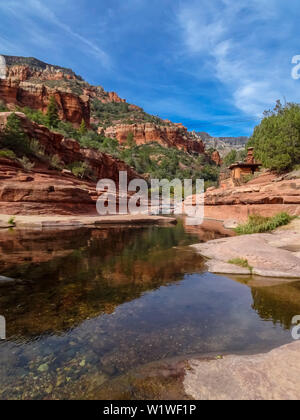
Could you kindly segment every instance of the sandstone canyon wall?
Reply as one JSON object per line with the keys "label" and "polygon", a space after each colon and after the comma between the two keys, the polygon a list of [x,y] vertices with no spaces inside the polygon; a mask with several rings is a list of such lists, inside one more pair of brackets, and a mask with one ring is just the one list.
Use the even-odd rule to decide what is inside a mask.
{"label": "sandstone canyon wall", "polygon": [[0,99],[10,106],[28,107],[46,112],[47,107],[51,96],[55,97],[58,106],[60,118],[79,126],[83,119],[88,126],[90,123],[90,98],[96,98],[104,103],[115,102],[125,102],[114,92],[105,92],[103,88],[89,85],[71,71],[48,65],[43,67],[38,67],[21,64],[16,64],[18,60],[12,61],[13,57],[7,57],[7,70],[6,79],[0,81]]}
{"label": "sandstone canyon wall", "polygon": [[246,221],[249,215],[254,214],[258,214],[264,216],[273,216],[280,212],[285,211],[292,215],[300,216],[300,178],[291,179],[280,177],[269,172],[264,173],[243,186],[237,187],[226,185],[226,188],[221,188],[217,189],[213,188],[209,189],[205,194],[205,217],[223,220],[228,219],[234,219],[240,221]]}
{"label": "sandstone canyon wall", "polygon": [[[96,213],[96,201],[98,197],[96,190],[96,182],[78,179],[68,171],[60,171],[50,170],[38,161],[32,171],[25,171],[18,161],[0,158],[0,214],[61,214]],[[69,139],[29,120],[21,113],[15,113],[20,119],[23,128],[28,137],[37,141],[44,150],[46,156],[58,156],[64,166],[77,162],[86,162],[96,179],[108,178],[113,180],[118,184],[120,170],[128,173],[128,181],[137,178],[142,178],[136,172],[122,161],[111,156],[94,150],[81,148],[78,142],[73,139]],[[0,130],[4,129],[8,116],[12,113],[0,113]]]}
{"label": "sandstone canyon wall", "polygon": [[135,143],[139,145],[156,142],[166,147],[174,147],[185,151],[185,152],[201,154],[205,153],[205,148],[203,142],[192,137],[185,127],[180,124],[158,125],[151,123],[147,123],[143,124],[122,124],[111,126],[104,130],[105,136],[117,139],[120,144],[125,144],[127,140],[127,136],[131,133],[133,134]]}
{"label": "sandstone canyon wall", "polygon": [[[91,102],[96,99],[104,104],[115,103],[127,103],[114,92],[107,92],[100,86],[92,86],[71,70],[47,64],[33,58],[29,58],[5,56],[7,65],[6,80],[0,80],[0,98],[12,111],[15,106],[31,108],[45,113],[51,97],[54,96],[58,107],[60,119],[68,121],[78,127],[83,119],[88,127],[91,122],[101,126],[101,121],[94,117],[92,110]],[[135,142],[139,145],[153,142],[157,142],[166,147],[174,147],[187,152],[201,154],[205,153],[205,146],[201,139],[194,136],[182,125],[164,121],[157,118],[159,123],[141,123],[133,120],[136,124],[126,124],[114,122],[112,127],[99,128],[101,133],[108,137],[116,138],[122,144],[126,141],[128,133],[133,133]],[[129,105],[129,109],[143,112],[143,110],[135,105]]]}

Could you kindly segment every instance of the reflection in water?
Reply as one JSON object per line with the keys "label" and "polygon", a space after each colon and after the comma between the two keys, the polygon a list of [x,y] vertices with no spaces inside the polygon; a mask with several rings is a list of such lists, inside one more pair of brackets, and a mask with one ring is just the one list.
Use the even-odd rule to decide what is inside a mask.
{"label": "reflection in water", "polygon": [[202,258],[186,246],[200,240],[224,235],[223,231],[186,231],[180,222],[176,227],[120,228],[92,230],[28,232],[24,231],[0,232],[0,275],[16,279],[13,283],[0,283],[0,314],[7,318],[7,340],[0,343],[0,398],[95,398],[100,387],[110,383],[111,379],[141,365],[166,358],[211,353],[262,351],[290,341],[289,324],[292,312],[298,309],[300,283],[260,288],[252,288],[226,278],[205,273]]}
{"label": "reflection in water", "polygon": [[255,309],[262,320],[271,321],[275,324],[277,323],[289,331],[292,328],[291,321],[294,316],[300,314],[300,282],[289,283],[277,285],[270,287],[252,288],[253,304],[253,309]]}
{"label": "reflection in water", "polygon": [[104,313],[111,314],[118,305],[137,298],[145,291],[154,289],[164,284],[178,280],[186,273],[200,271],[203,265],[203,259],[199,256],[173,248],[174,245],[183,246],[191,243],[191,237],[186,235],[181,224],[177,229],[164,228],[162,232],[159,228],[127,230],[118,228],[91,231],[87,230],[49,233],[45,232],[39,237],[36,233],[16,232],[16,239],[13,232],[8,244],[1,244],[3,252],[1,256],[2,275],[22,280],[2,286],[0,300],[2,312],[7,321],[7,335],[9,339],[32,337],[46,333],[62,332],[79,324],[87,318],[92,318]]}

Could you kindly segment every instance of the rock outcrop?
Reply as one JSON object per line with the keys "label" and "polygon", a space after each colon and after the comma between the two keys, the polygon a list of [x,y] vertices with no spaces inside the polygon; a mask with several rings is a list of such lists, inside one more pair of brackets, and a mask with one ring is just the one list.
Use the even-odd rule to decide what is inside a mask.
{"label": "rock outcrop", "polygon": [[186,375],[184,381],[184,387],[187,394],[196,400],[299,400],[300,396],[300,384],[299,380],[300,368],[299,354],[300,348],[300,341],[272,350],[270,353],[248,356],[230,355],[223,358],[210,360],[191,360],[189,363],[191,368],[186,370]]}
{"label": "rock outcrop", "polygon": [[151,123],[147,123],[143,124],[119,124],[106,128],[104,132],[105,136],[117,139],[120,144],[126,143],[128,135],[131,133],[133,134],[135,143],[138,145],[156,142],[166,147],[173,147],[191,153],[203,154],[205,152],[205,148],[203,142],[193,137],[182,124],[176,124],[158,125]]}
{"label": "rock outcrop", "polygon": [[92,214],[96,213],[95,201],[92,196],[96,194],[95,186],[93,183],[85,182],[79,180],[72,176],[63,176],[57,172],[44,171],[40,172],[33,171],[29,172],[25,171],[12,161],[0,159],[0,214],[14,215],[21,214],[28,215],[57,214],[68,215],[84,213],[85,214]]}
{"label": "rock outcrop", "polygon": [[[95,202],[98,197],[96,190],[96,183],[92,181],[85,181],[74,177],[71,173],[58,171],[49,171],[48,166],[37,160],[35,166],[31,172],[24,171],[18,161],[0,158],[0,213],[5,214],[71,214],[96,212]],[[78,142],[73,139],[69,139],[29,120],[21,113],[15,113],[20,118],[23,129],[30,139],[38,141],[46,156],[57,156],[65,167],[75,162],[85,162],[95,180],[106,178],[113,179],[118,185],[119,171],[127,172],[129,180],[141,177],[135,171],[122,161],[95,150],[81,148]],[[0,113],[0,130],[4,128],[8,117],[12,113]]]}
{"label": "rock outcrop", "polygon": [[[208,271],[221,274],[251,274],[266,277],[286,279],[300,279],[300,260],[297,253],[290,251],[295,245],[299,245],[300,239],[300,232],[293,230],[280,230],[272,233],[245,235],[214,240],[191,246],[195,249],[203,256],[209,258],[208,265]],[[239,259],[247,260],[249,267],[241,267],[227,262]]]}
{"label": "rock outcrop", "polygon": [[37,60],[34,60],[32,65],[26,64],[18,57],[6,57],[7,67],[6,79],[0,81],[0,99],[6,103],[9,107],[18,106],[23,107],[27,106],[33,109],[40,110],[45,113],[51,96],[55,97],[58,107],[60,118],[78,126],[83,119],[88,126],[90,122],[90,98],[96,98],[104,103],[115,102],[126,102],[114,92],[105,92],[103,88],[92,86],[82,80],[83,79],[70,70],[48,65]]}
{"label": "rock outcrop", "polygon": [[[108,178],[118,182],[119,176],[119,171],[126,171],[128,174],[128,179],[141,178],[137,173],[124,162],[109,155],[92,149],[81,148],[79,144],[76,140],[70,138],[66,138],[61,134],[51,131],[46,127],[35,123],[26,118],[25,114],[19,113],[15,114],[20,118],[23,129],[30,139],[37,140],[44,150],[46,155],[54,156],[55,155],[59,157],[62,163],[66,166],[75,162],[86,162],[97,179]],[[11,113],[0,113],[0,129],[4,127],[8,117]]]}
{"label": "rock outcrop", "polygon": [[234,219],[242,221],[246,220],[250,214],[259,214],[265,216],[272,216],[281,211],[285,211],[293,215],[300,215],[300,178],[296,179],[289,179],[279,178],[274,174],[268,172],[239,187],[234,187],[229,184],[223,184],[224,188],[214,189],[209,189],[205,195],[205,216],[222,220],[229,219]]}
{"label": "rock outcrop", "polygon": [[140,107],[128,104],[128,118],[133,124],[122,124],[122,118],[116,121],[112,118],[109,122],[112,126],[108,128],[106,123],[102,121],[94,110],[93,103],[99,101],[104,104],[117,103],[127,103],[124,99],[120,98],[116,92],[107,92],[100,86],[93,86],[86,82],[79,76],[69,69],[53,66],[33,58],[29,58],[5,56],[7,67],[5,80],[0,79],[0,100],[4,102],[10,110],[14,110],[16,106],[29,108],[46,112],[51,97],[54,97],[57,104],[60,119],[70,122],[77,128],[84,119],[87,127],[93,124],[99,127],[98,132],[108,137],[115,138],[121,143],[125,143],[129,133],[133,133],[137,145],[153,142],[157,142],[166,147],[173,147],[191,153],[201,154],[205,153],[205,147],[201,139],[194,134],[189,132],[182,124],[177,124],[154,117],[149,116],[151,122],[145,123],[143,118],[146,114]]}
{"label": "rock outcrop", "polygon": [[216,149],[212,154],[211,158],[213,162],[216,162],[214,163],[218,166],[221,166],[222,164],[222,159],[219,152]]}

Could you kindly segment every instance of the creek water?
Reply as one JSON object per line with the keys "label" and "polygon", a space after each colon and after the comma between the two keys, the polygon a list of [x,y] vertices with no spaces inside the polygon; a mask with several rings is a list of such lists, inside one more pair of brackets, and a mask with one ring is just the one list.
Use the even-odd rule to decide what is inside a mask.
{"label": "creek water", "polygon": [[218,231],[187,230],[181,220],[176,227],[110,227],[95,230],[81,229],[73,231],[0,231],[0,275],[12,281],[0,280],[0,314],[6,318],[6,340],[0,340],[0,399],[66,399],[91,398],[97,396],[97,389],[102,388],[131,370],[149,363],[175,357],[187,357],[204,354],[247,353],[266,351],[292,341],[290,330],[293,316],[300,313],[300,282],[279,283],[274,285],[253,285],[250,278],[230,278],[206,273],[203,258],[195,253],[188,245],[221,236]]}

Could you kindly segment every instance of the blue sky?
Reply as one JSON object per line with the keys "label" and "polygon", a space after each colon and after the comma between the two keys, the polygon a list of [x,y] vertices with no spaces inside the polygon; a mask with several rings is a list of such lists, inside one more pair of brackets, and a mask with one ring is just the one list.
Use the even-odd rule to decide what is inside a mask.
{"label": "blue sky", "polygon": [[0,0],[0,54],[32,56],[53,64],[69,67],[93,84],[101,85],[107,90],[115,91],[129,102],[142,106],[147,112],[185,124],[191,130],[206,131],[216,136],[239,135],[250,135],[265,109],[271,108],[277,99],[299,102],[300,80],[295,80],[291,77],[292,57],[300,54],[299,34],[300,0],[114,0],[10,0]]}

